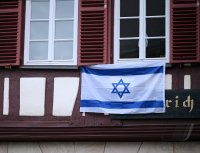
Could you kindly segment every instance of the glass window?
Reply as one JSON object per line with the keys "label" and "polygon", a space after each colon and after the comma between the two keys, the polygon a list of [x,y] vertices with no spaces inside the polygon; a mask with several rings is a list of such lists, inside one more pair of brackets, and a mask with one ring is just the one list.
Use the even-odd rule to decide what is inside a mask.
{"label": "glass window", "polygon": [[137,60],[150,59],[150,60],[155,59],[163,59],[168,61],[169,51],[169,0],[115,0],[115,8],[114,15],[115,13],[114,32],[114,39],[115,37],[114,46],[114,62]]}
{"label": "glass window", "polygon": [[25,55],[24,64],[27,65],[58,65],[77,65],[77,36],[78,4],[78,0],[26,0],[26,14],[25,37]]}

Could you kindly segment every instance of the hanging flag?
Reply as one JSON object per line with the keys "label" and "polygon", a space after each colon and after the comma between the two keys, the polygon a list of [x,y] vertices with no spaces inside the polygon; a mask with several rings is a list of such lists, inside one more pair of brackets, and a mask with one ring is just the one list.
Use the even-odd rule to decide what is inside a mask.
{"label": "hanging flag", "polygon": [[150,61],[148,62],[134,62],[126,64],[108,64],[98,65],[86,67],[82,66],[82,80],[81,91],[80,112],[91,112],[113,114],[130,114],[153,113],[161,113],[165,112],[165,91],[164,87],[165,67],[165,63],[162,61]]}

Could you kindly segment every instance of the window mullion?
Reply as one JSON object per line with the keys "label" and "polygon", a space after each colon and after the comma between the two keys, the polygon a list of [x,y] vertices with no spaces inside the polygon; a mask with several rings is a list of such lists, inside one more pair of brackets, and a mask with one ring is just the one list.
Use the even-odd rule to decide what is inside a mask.
{"label": "window mullion", "polygon": [[24,61],[25,63],[30,60],[29,59],[30,43],[30,27],[31,13],[31,1],[27,1],[26,4],[26,8],[30,8],[28,9],[26,9],[25,17],[26,21],[25,28],[25,42],[24,40],[25,44],[25,51],[24,55],[25,57],[25,61]]}
{"label": "window mullion", "polygon": [[170,36],[170,17],[169,19],[170,15],[170,10],[169,12],[170,8],[170,5],[169,7],[170,3],[170,2],[166,0],[165,1],[165,7],[166,5],[165,10],[165,38],[166,36],[165,41],[165,54],[167,61],[168,62],[169,62],[169,58],[170,54],[169,56],[170,50],[170,43],[169,45],[170,39],[169,41],[170,37],[169,34]]}
{"label": "window mullion", "polygon": [[146,24],[146,9],[147,11],[146,6],[146,0],[144,0],[143,10],[144,14],[143,19],[144,20],[143,25],[144,32],[143,39],[144,44],[143,45],[144,49],[143,47],[143,53],[144,53],[143,57],[145,60],[146,56],[146,52],[147,48],[146,50],[148,43],[148,39],[145,37],[148,37],[147,33],[146,30],[147,32],[146,27],[147,29]]}
{"label": "window mullion", "polygon": [[[75,0],[74,3],[75,7],[74,8],[74,16],[73,18],[74,20],[73,19],[74,23],[73,31],[74,29],[73,36],[73,60],[77,58],[78,47],[77,43],[78,45],[78,41],[76,36],[78,35],[78,19],[76,19],[76,16],[78,16],[78,10],[77,12],[78,8],[78,4],[79,6],[78,2],[79,4],[78,0]],[[77,65],[77,62],[76,63]]]}
{"label": "window mullion", "polygon": [[114,41],[114,50],[117,52],[114,54],[114,58],[115,62],[114,60],[115,63],[120,60],[120,46],[119,48],[120,44],[120,0],[115,0],[115,4],[114,15],[115,20],[114,18],[114,34],[115,32]]}
{"label": "window mullion", "polygon": [[48,43],[49,41],[48,48],[49,46],[48,53],[48,59],[49,61],[53,61],[54,51],[54,40],[55,24],[55,0],[50,0],[49,20],[49,39]]}
{"label": "window mullion", "polygon": [[145,35],[146,31],[145,27],[146,29],[145,20],[145,8],[144,10],[145,6],[144,8],[145,4],[145,0],[140,0],[140,18],[139,16],[140,21],[138,22],[140,22],[139,31],[139,59],[144,59],[145,57],[146,48],[145,45]]}

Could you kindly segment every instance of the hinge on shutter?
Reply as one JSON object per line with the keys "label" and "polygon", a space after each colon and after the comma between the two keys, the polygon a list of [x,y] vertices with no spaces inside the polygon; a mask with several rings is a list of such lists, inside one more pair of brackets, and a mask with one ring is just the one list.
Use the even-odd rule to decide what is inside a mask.
{"label": "hinge on shutter", "polygon": [[107,7],[107,0],[104,0],[104,9],[108,8]]}
{"label": "hinge on shutter", "polygon": [[197,0],[197,7],[199,7],[199,0]]}

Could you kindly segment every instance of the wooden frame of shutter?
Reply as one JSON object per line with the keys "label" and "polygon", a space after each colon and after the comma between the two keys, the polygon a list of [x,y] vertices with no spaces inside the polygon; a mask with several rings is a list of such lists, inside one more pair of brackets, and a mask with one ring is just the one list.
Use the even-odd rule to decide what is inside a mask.
{"label": "wooden frame of shutter", "polygon": [[78,65],[86,65],[99,64],[103,64],[110,63],[110,58],[111,36],[110,31],[111,33],[111,0],[80,0],[79,3],[79,23],[78,50]]}
{"label": "wooden frame of shutter", "polygon": [[171,38],[170,45],[171,43],[170,50],[171,50],[170,55],[170,61],[173,63],[197,62],[199,62],[200,60],[200,38],[199,33],[200,29],[200,17],[199,19],[200,13],[198,4],[198,0],[171,0],[171,11],[170,9],[171,15],[171,23],[170,40]]}
{"label": "wooden frame of shutter", "polygon": [[199,40],[198,43],[199,45],[198,44],[199,57],[198,57],[200,61],[200,0],[197,0],[198,10],[198,36]]}
{"label": "wooden frame of shutter", "polygon": [[20,64],[20,54],[22,43],[21,44],[22,38],[22,13],[23,13],[22,9],[23,1],[21,0],[1,0],[0,3],[0,66],[15,66]]}

